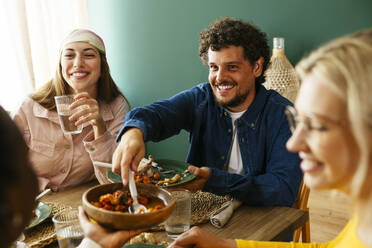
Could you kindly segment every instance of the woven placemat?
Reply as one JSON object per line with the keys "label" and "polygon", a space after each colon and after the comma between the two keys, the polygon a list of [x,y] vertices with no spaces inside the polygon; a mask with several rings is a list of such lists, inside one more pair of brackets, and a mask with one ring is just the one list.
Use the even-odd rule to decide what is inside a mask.
{"label": "woven placemat", "polygon": [[[208,222],[210,217],[211,213],[221,207],[227,200],[224,196],[218,196],[211,193],[198,191],[200,192],[193,193],[191,199],[191,216],[190,225],[196,225]],[[37,248],[46,246],[56,241],[56,235],[54,227],[50,217],[46,220],[38,225],[24,232],[26,238],[25,238],[24,242],[28,245],[33,248]],[[64,210],[71,207],[65,205],[48,202],[43,202],[52,207],[52,211],[51,216]],[[163,223],[159,225],[154,227],[149,231],[161,231],[165,230]]]}
{"label": "woven placemat", "polygon": [[[210,218],[211,213],[216,210],[220,208],[228,199],[223,196],[218,196],[214,194],[207,192],[198,191],[198,192],[192,194],[191,201],[191,217],[190,224],[191,226],[200,224],[208,222]],[[150,229],[152,231],[160,231],[165,230],[164,223],[162,223]]]}
{"label": "woven placemat", "polygon": [[50,244],[55,241],[56,241],[56,235],[53,223],[51,219],[51,217],[60,212],[66,209],[70,209],[72,208],[63,204],[59,204],[48,202],[43,202],[46,204],[50,206],[51,206],[52,210],[50,217],[48,218],[43,222],[24,232],[25,236],[25,238],[24,242],[29,246],[33,248],[43,247]]}

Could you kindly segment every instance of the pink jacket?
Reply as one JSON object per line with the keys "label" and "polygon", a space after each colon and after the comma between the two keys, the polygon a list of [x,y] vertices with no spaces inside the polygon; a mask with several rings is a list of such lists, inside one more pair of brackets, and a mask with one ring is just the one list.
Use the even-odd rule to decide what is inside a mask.
{"label": "pink jacket", "polygon": [[117,145],[115,139],[129,107],[123,96],[119,96],[110,104],[99,102],[100,113],[106,125],[107,131],[95,141],[92,127],[89,125],[84,126],[80,134],[72,135],[63,133],[59,123],[57,112],[47,110],[30,98],[25,99],[18,110],[12,115],[14,120],[21,130],[29,148],[29,154],[31,163],[39,178],[39,185],[40,191],[50,188],[54,191],[89,181],[93,179],[95,175],[100,183],[107,183],[108,181],[106,177],[107,169],[98,167],[94,168],[92,161],[111,162],[113,153]]}

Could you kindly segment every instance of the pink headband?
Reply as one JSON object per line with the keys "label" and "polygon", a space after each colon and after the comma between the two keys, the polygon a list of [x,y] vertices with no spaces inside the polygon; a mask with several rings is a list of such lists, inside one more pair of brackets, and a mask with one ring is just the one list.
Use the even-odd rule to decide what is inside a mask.
{"label": "pink headband", "polygon": [[76,29],[71,32],[65,39],[63,43],[62,47],[69,43],[76,42],[86,42],[92,45],[98,49],[98,50],[104,54],[105,54],[105,46],[103,41],[102,38],[95,33],[87,29]]}

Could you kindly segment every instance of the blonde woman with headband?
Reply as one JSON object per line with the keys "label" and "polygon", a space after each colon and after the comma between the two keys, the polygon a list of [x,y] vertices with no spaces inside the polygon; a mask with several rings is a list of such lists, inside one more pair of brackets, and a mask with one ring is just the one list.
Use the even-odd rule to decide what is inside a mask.
{"label": "blonde woman with headband", "polygon": [[293,152],[298,152],[302,161],[300,166],[304,174],[304,181],[309,188],[316,190],[330,189],[342,191],[350,196],[353,207],[350,220],[341,233],[332,241],[321,244],[247,241],[243,240],[225,240],[206,233],[196,226],[179,237],[170,247],[186,247],[191,244],[195,244],[199,248],[207,247],[282,248],[363,248],[372,247],[372,96],[372,28],[333,41],[321,47],[298,63],[296,69],[302,82],[301,87],[295,103],[295,108],[287,107],[287,114],[293,134],[287,143],[287,148]]}
{"label": "blonde woman with headband", "polygon": [[[13,118],[21,130],[28,146],[30,159],[39,179],[39,191],[49,188],[55,191],[91,180],[96,176],[101,183],[106,181],[105,170],[100,168],[94,168],[92,160],[111,162],[111,157],[116,146],[115,137],[120,128],[125,115],[129,110],[129,104],[112,79],[106,57],[106,52],[103,40],[91,30],[79,29],[71,32],[65,39],[61,47],[59,63],[55,76],[29,97],[25,99],[17,111],[13,114]],[[82,125],[84,130],[79,134],[64,134],[59,123],[54,96],[75,94],[75,102],[69,107],[80,109],[71,118],[78,125]]]}

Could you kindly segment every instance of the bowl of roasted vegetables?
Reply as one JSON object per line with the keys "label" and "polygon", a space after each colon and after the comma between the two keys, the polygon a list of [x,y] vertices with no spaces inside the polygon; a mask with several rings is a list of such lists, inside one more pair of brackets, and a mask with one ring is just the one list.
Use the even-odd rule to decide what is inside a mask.
{"label": "bowl of roasted vegetables", "polygon": [[122,183],[112,183],[95,186],[89,189],[83,194],[82,198],[83,208],[91,219],[106,227],[114,229],[141,229],[151,227],[159,224],[166,220],[173,210],[175,202],[170,193],[166,190],[155,185],[150,184],[136,183],[138,194],[138,202],[145,205],[148,211],[134,214],[128,213],[128,208],[133,202],[128,187],[124,187]]}

